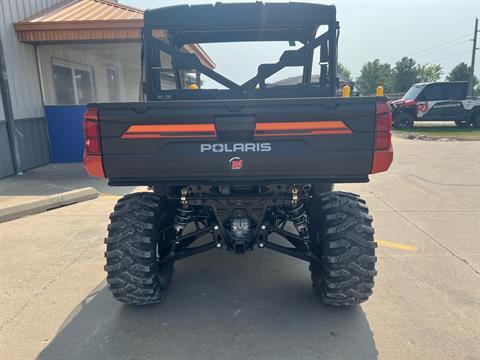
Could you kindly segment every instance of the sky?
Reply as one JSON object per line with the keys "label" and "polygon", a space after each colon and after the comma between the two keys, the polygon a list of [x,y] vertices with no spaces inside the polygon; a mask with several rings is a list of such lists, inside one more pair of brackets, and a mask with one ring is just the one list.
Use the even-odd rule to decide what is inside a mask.
{"label": "sky", "polygon": [[[379,1],[329,0],[323,1],[305,0],[312,3],[335,4],[337,9],[337,19],[340,23],[339,61],[351,71],[354,78],[358,76],[364,63],[378,58],[382,62],[394,63],[404,56],[410,56],[420,63],[439,64],[443,67],[443,79],[454,66],[461,62],[466,62],[470,66],[475,17],[480,17],[480,1],[465,0],[461,1],[403,1],[387,0]],[[201,45],[216,64],[216,70],[234,81],[245,81],[256,73],[257,66],[261,63],[276,62],[282,51],[288,49],[284,44],[243,44],[207,44]],[[202,0],[119,0],[119,2],[141,9],[148,9],[181,4],[197,4],[212,3],[216,1]],[[298,69],[288,69],[272,77],[272,81],[299,74]],[[478,50],[475,68],[475,75],[480,78],[480,50]],[[225,0],[221,2],[254,2],[252,1]],[[476,47],[480,47],[480,35]],[[286,2],[281,0],[271,2]]]}

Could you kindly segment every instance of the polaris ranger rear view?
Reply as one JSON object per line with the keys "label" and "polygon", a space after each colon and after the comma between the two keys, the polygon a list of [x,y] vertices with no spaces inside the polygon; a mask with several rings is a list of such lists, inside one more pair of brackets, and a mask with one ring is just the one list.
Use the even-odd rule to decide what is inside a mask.
{"label": "polaris ranger rear view", "polygon": [[[161,302],[168,290],[176,261],[207,251],[227,250],[241,255],[257,248],[263,251],[271,250],[309,262],[314,291],[322,303],[341,306],[358,304],[368,299],[374,285],[376,256],[372,218],[364,201],[356,194],[332,191],[334,183],[367,183],[371,174],[387,171],[392,161],[391,112],[385,97],[337,97],[337,43],[339,32],[335,7],[302,3],[257,3],[246,4],[182,5],[146,11],[144,17],[143,42],[143,103],[89,103],[85,118],[85,167],[90,175],[108,178],[111,186],[148,186],[151,191],[129,194],[120,199],[111,214],[106,241],[106,269],[109,288],[117,300],[130,304],[141,305]],[[276,41],[286,44],[298,43],[300,48],[284,51],[277,63],[259,64],[257,74],[245,83],[236,83],[205,65],[197,55],[186,51],[197,43]],[[302,84],[284,86],[268,86],[268,79],[284,67],[303,67]],[[204,89],[201,82],[189,87],[184,75],[191,72],[204,75],[222,85],[222,89]],[[175,88],[165,85],[169,76],[175,79]],[[319,61],[313,61],[315,49],[319,49]],[[311,81],[313,71],[320,74],[316,82]]]}

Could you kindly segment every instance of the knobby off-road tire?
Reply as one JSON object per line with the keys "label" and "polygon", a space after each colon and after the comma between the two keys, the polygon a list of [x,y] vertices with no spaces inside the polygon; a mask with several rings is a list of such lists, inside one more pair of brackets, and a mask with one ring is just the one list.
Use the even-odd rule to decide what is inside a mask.
{"label": "knobby off-road tire", "polygon": [[144,305],[157,303],[163,300],[169,287],[173,273],[173,263],[162,264],[161,259],[170,252],[169,233],[159,231],[172,225],[174,214],[171,203],[167,200],[152,193],[134,193],[125,196],[119,200],[110,216],[111,222],[108,227],[108,237],[104,240],[107,245],[105,270],[107,274],[107,282],[111,291],[116,299],[127,304],[138,305]]}
{"label": "knobby off-road tire", "polygon": [[314,291],[322,303],[330,305],[342,306],[355,305],[367,300],[372,293],[376,272],[375,267],[376,259],[375,252],[376,244],[373,237],[372,218],[364,201],[358,195],[344,192],[333,192],[323,194],[311,201],[308,212],[310,237],[312,241],[312,250],[317,257],[321,259],[321,263],[311,263],[310,268]]}

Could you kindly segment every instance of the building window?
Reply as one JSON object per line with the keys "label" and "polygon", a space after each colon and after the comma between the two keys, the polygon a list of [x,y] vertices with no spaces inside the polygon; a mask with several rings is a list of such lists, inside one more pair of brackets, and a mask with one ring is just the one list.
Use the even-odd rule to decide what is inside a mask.
{"label": "building window", "polygon": [[116,67],[112,66],[107,66],[106,69],[107,83],[107,87],[109,99],[112,102],[116,102],[120,101],[119,86],[119,79],[118,70]]}
{"label": "building window", "polygon": [[140,43],[108,43],[96,44],[91,43],[87,44],[38,45],[38,59],[45,105],[70,104],[82,104],[90,102],[105,102],[138,101],[141,70],[140,53]]}
{"label": "building window", "polygon": [[93,86],[93,74],[92,69],[88,66],[57,60],[53,60],[53,77],[57,104],[86,104],[93,101],[94,97]]}

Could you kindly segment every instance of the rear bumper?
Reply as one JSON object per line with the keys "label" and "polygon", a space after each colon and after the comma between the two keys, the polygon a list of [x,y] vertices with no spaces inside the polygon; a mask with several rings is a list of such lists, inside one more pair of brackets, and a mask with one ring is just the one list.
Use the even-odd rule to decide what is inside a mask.
{"label": "rear bumper", "polygon": [[227,184],[232,185],[239,184],[246,185],[289,184],[306,184],[329,183],[364,183],[369,182],[369,176],[353,176],[351,177],[324,177],[296,178],[286,177],[264,178],[253,178],[245,177],[234,179],[228,177],[210,178],[201,178],[178,180],[155,179],[141,178],[130,178],[126,179],[116,178],[109,179],[108,186],[146,186],[158,184],[175,186],[194,185],[210,185]]}

